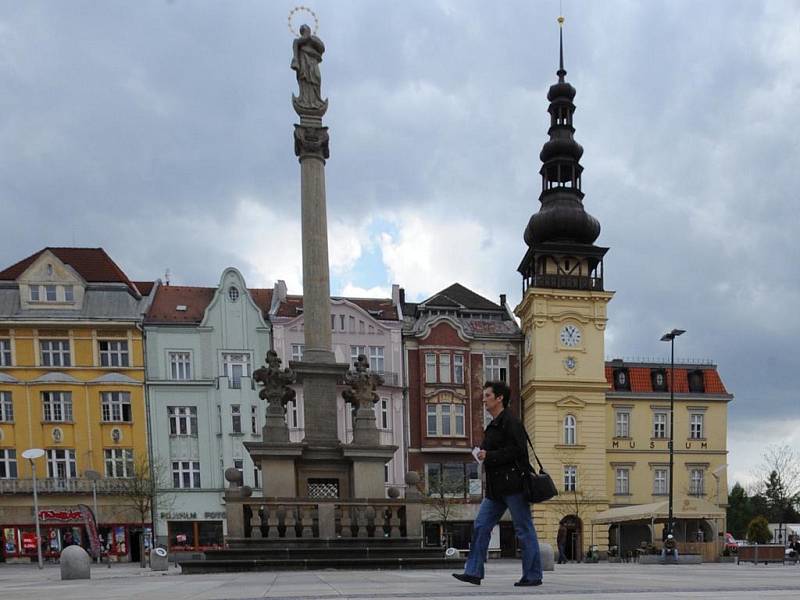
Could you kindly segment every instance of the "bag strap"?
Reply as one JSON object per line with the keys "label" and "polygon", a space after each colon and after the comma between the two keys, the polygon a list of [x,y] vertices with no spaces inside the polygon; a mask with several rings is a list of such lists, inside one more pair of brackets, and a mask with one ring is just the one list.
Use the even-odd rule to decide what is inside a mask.
{"label": "bag strap", "polygon": [[544,468],[536,453],[530,438],[523,424],[523,430],[525,433],[527,441],[533,452],[534,456],[535,459],[540,469],[540,472],[544,472]]}

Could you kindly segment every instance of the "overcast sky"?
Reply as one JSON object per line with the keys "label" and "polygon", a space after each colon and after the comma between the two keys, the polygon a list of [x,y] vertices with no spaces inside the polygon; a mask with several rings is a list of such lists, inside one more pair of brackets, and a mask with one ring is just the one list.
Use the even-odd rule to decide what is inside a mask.
{"label": "overcast sky", "polygon": [[[783,441],[800,448],[800,411],[794,378],[800,371],[800,269],[798,259],[800,152],[800,3],[794,2],[564,1],[566,78],[577,88],[576,138],[583,146],[585,207],[603,224],[598,244],[611,247],[605,261],[606,288],[614,290],[606,348],[608,357],[665,357],[667,348],[658,337],[673,326],[689,330],[676,344],[678,358],[712,358],[734,398],[729,416],[730,479],[747,479],[765,443]],[[267,286],[285,278],[291,293],[300,293],[299,167],[293,154],[291,93],[296,89],[287,16],[296,1],[0,1],[0,264],[5,267],[47,245],[103,246],[132,279],[156,279],[169,270],[174,284],[215,286],[224,267],[238,266],[250,286]],[[398,282],[412,299],[422,299],[456,280],[493,299],[503,292],[516,304],[522,285],[516,269],[525,250],[522,233],[529,216],[538,209],[540,153],[548,125],[546,92],[557,70],[557,0],[495,3],[477,0],[380,2],[303,0],[317,12],[324,43],[323,95],[328,97],[331,156],[326,168],[333,294],[384,295]]]}

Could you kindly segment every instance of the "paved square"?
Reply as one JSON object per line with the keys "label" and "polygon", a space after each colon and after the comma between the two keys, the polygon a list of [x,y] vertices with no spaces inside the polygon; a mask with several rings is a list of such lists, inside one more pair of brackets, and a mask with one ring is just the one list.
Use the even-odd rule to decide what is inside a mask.
{"label": "paved square", "polygon": [[519,562],[511,560],[494,560],[487,565],[487,576],[480,588],[458,582],[450,577],[450,571],[320,571],[199,575],[183,576],[174,567],[167,573],[154,573],[134,565],[115,565],[111,568],[94,567],[91,581],[61,581],[58,565],[48,565],[42,573],[33,565],[0,565],[0,600],[23,600],[47,598],[62,600],[112,600],[116,599],[177,600],[246,600],[262,598],[305,600],[441,598],[511,598],[534,597],[585,600],[592,598],[670,599],[687,598],[732,599],[797,598],[800,591],[800,566],[711,564],[691,566],[619,564],[573,564],[560,566],[556,572],[546,573],[545,584],[538,588],[514,588],[513,583],[519,576]]}

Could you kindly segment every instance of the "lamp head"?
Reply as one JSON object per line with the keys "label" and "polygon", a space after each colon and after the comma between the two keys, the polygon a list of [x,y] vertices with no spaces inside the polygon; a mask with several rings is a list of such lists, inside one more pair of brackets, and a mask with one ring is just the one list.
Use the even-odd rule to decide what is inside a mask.
{"label": "lamp head", "polygon": [[41,457],[45,455],[45,451],[40,448],[32,448],[26,450],[22,453],[22,457],[29,460],[34,460]]}
{"label": "lamp head", "polygon": [[686,332],[685,330],[678,329],[674,329],[669,332],[664,334],[660,339],[660,341],[670,341],[674,340],[674,338],[679,336]]}

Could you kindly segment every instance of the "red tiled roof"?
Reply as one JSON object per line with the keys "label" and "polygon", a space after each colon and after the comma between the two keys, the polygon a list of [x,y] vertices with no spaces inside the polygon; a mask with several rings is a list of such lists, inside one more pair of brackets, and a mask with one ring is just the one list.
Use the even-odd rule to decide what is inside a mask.
{"label": "red tiled roof", "polygon": [[97,283],[124,283],[134,290],[134,286],[125,274],[102,248],[47,247],[1,271],[0,272],[0,280],[16,280],[44,251],[49,250],[64,263],[76,270],[86,282]]}
{"label": "red tiled roof", "polygon": [[[344,299],[355,304],[364,310],[373,314],[374,317],[380,320],[398,320],[397,310],[391,298],[348,298],[334,297],[331,299]],[[295,317],[302,312],[297,310],[303,308],[303,300],[302,296],[296,295],[288,295],[285,301],[280,304],[276,316],[285,317]],[[378,311],[381,315],[375,315]]]}
{"label": "red tiled roof", "polygon": [[[212,288],[188,286],[160,286],[145,319],[145,323],[201,323],[205,310],[212,300],[217,288]],[[262,315],[267,313],[270,307],[273,289],[249,289],[248,291],[256,304],[262,312]],[[177,310],[177,306],[185,306],[187,310]]]}
{"label": "red tiled roof", "polygon": [[[675,371],[675,393],[689,393],[688,384],[688,373],[697,369],[702,369],[705,393],[710,394],[729,395],[715,367],[698,367],[676,366]],[[632,392],[643,393],[652,393],[651,370],[655,368],[663,368],[666,373],[668,388],[671,384],[671,373],[669,365],[654,364],[650,366],[638,366],[620,365],[627,369]],[[613,386],[613,370],[618,367],[606,364],[605,375],[609,384]]]}
{"label": "red tiled roof", "polygon": [[[164,285],[159,287],[152,303],[145,318],[145,323],[201,323],[205,309],[211,301],[217,288],[207,288],[183,286]],[[177,306],[186,306],[186,311],[176,310]]]}
{"label": "red tiled roof", "polygon": [[151,292],[156,282],[150,281],[135,281],[134,284],[143,296],[148,296]]}

